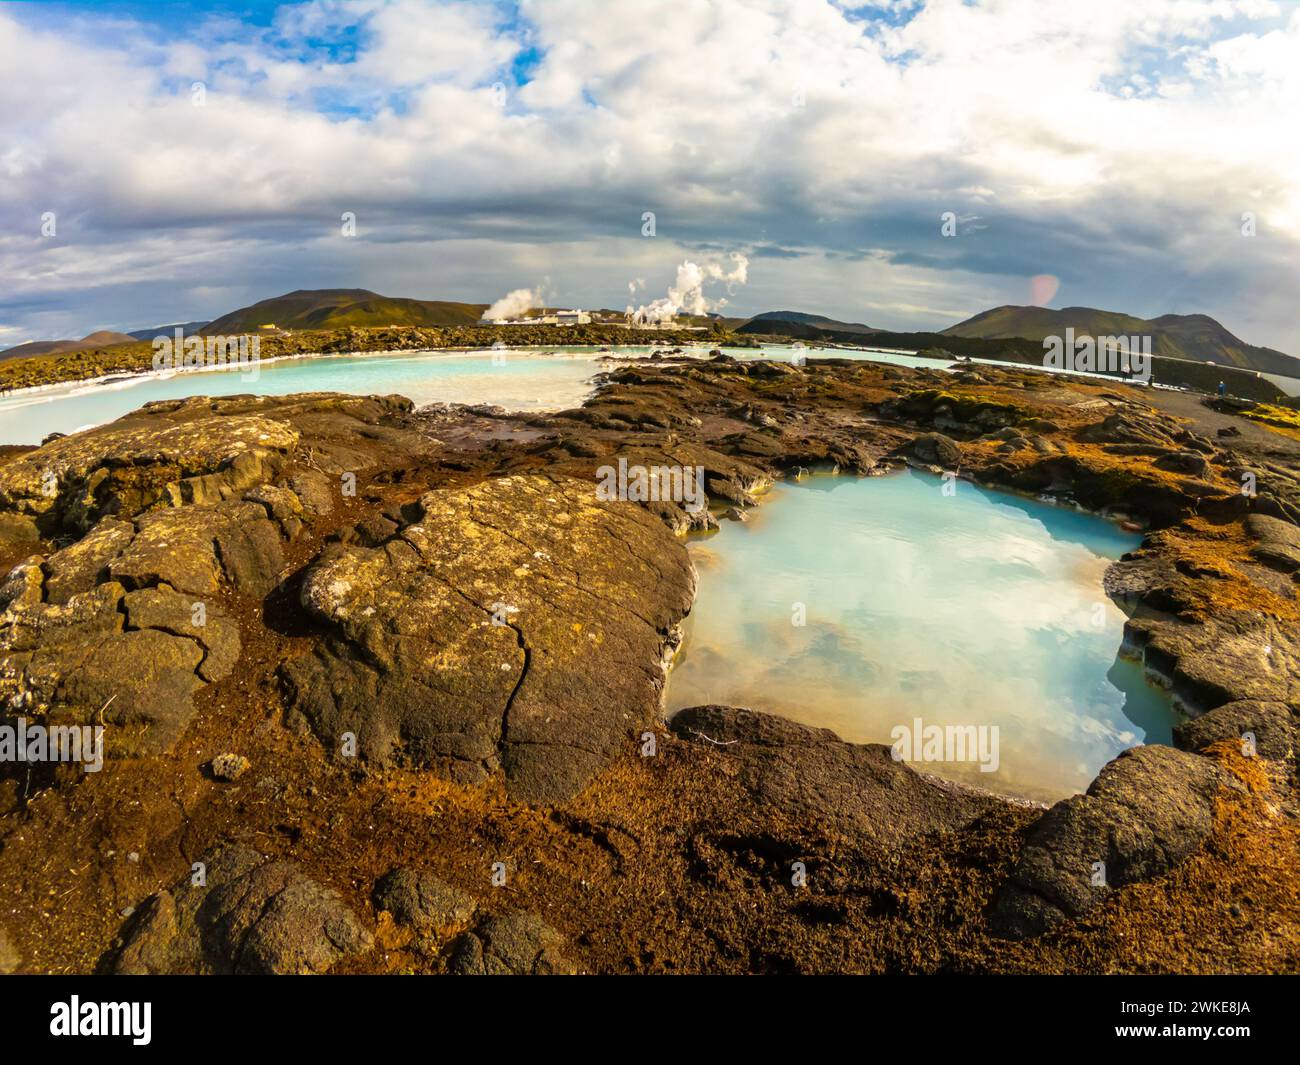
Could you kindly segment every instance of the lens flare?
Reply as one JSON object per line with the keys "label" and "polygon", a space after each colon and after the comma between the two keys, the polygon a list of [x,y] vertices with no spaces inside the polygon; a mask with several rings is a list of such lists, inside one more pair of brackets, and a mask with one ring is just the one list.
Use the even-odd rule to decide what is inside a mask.
{"label": "lens flare", "polygon": [[1060,284],[1058,277],[1047,274],[1034,276],[1030,281],[1031,303],[1036,306],[1044,306],[1052,300],[1058,291]]}

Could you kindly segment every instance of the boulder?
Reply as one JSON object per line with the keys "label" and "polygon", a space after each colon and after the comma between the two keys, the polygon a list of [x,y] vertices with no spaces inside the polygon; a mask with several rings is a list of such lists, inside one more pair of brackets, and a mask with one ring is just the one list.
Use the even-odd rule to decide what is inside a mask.
{"label": "boulder", "polygon": [[844,836],[865,837],[892,844],[938,829],[956,829],[1002,804],[1001,800],[918,773],[903,761],[896,761],[887,745],[846,743],[829,730],[810,727],[776,716],[739,708],[710,705],[683,709],[671,719],[670,728],[684,739],[722,751],[737,764],[738,777],[758,809],[774,809],[799,822],[821,824]]}
{"label": "boulder", "polygon": [[127,921],[112,963],[114,971],[121,974],[322,974],[341,961],[369,951],[374,939],[337,892],[311,879],[294,861],[270,860],[243,845],[232,845],[203,857],[205,883],[196,885],[193,874],[187,874],[171,888],[147,899]]}
{"label": "boulder", "polygon": [[380,546],[340,545],[310,566],[300,592],[305,609],[328,624],[333,635],[283,667],[293,721],[301,721],[334,750],[345,732],[356,736],[364,758],[430,767],[462,782],[477,782],[501,766],[514,796],[544,802],[573,795],[658,712],[665,653],[693,599],[695,575],[683,545],[654,515],[634,504],[598,501],[594,482],[517,475],[425,494],[420,501],[420,517]]}
{"label": "boulder", "polygon": [[0,465],[0,508],[27,516],[48,531],[86,531],[104,515],[133,516],[158,503],[179,503],[202,495],[207,502],[271,479],[299,439],[296,431],[281,422],[254,416],[219,417],[212,414],[180,422],[168,419],[152,404],[105,427],[57,439]]}
{"label": "boulder", "polygon": [[1225,740],[1244,743],[1243,737],[1249,733],[1254,739],[1254,753],[1265,759],[1288,760],[1294,754],[1297,728],[1294,715],[1285,703],[1239,700],[1218,707],[1194,719],[1175,726],[1174,743],[1180,749],[1193,752],[1202,750],[1214,742]]}
{"label": "boulder", "polygon": [[374,897],[376,908],[390,913],[398,926],[411,928],[422,937],[450,935],[463,930],[470,924],[477,910],[477,902],[472,895],[450,885],[431,872],[409,868],[398,868],[389,873],[377,884]]}
{"label": "boulder", "polygon": [[564,941],[561,935],[534,914],[518,912],[504,916],[488,916],[482,919],[471,932],[465,933],[457,942],[450,963],[451,972],[460,975],[574,975],[577,967],[564,956]]}
{"label": "boulder", "polygon": [[948,437],[938,433],[927,433],[919,436],[913,441],[912,448],[917,458],[926,463],[940,466],[946,469],[955,469],[961,464],[962,452],[955,442]]}
{"label": "boulder", "polygon": [[1275,517],[1254,513],[1245,518],[1245,529],[1256,542],[1251,550],[1252,555],[1266,565],[1287,573],[1293,573],[1300,570],[1300,527]]}
{"label": "boulder", "polygon": [[1081,916],[1121,886],[1161,875],[1201,847],[1213,828],[1215,795],[1228,781],[1227,775],[1209,760],[1165,746],[1143,746],[1128,750],[1106,765],[1085,794],[1061,800],[1028,828],[1022,850],[1009,878],[995,896],[989,921],[996,933],[1013,939],[1039,935],[1064,919]]}

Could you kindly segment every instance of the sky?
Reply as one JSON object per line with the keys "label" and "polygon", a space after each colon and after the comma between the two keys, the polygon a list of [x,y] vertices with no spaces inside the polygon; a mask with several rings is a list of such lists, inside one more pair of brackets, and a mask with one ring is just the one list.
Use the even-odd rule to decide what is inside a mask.
{"label": "sky", "polygon": [[1084,305],[1137,314],[1208,313],[1246,340],[1300,354],[1300,4],[1292,0],[886,0],[871,5],[819,0],[312,0],[302,3],[0,3],[0,345],[203,319],[297,288],[362,287],[393,296],[489,303],[524,288],[555,305],[615,308],[685,304],[732,315],[791,308],[889,329],[938,329],[998,304]]}

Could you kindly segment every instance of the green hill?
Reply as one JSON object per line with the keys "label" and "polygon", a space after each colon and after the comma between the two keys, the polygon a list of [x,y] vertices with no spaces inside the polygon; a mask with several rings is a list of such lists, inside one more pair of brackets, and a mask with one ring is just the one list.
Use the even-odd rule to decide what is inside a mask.
{"label": "green hill", "polygon": [[358,289],[327,289],[323,290],[299,290],[262,301],[226,314],[209,323],[202,331],[211,335],[231,335],[273,325],[280,329],[317,330],[357,327],[407,326],[462,326],[476,324],[487,305],[386,297],[368,290]]}
{"label": "green hill", "polygon": [[769,311],[754,316],[746,321],[756,323],[780,321],[797,323],[821,329],[855,333],[875,333],[881,330],[861,323],[849,323],[840,321],[821,315],[795,311]]}
{"label": "green hill", "polygon": [[12,359],[34,357],[84,349],[112,347],[121,344],[137,343],[136,338],[131,335],[109,331],[96,331],[78,340],[35,341],[22,344],[0,351],[0,362]]}
{"label": "green hill", "polygon": [[967,338],[1043,340],[1047,336],[1063,334],[1065,329],[1072,327],[1077,335],[1104,336],[1151,335],[1152,353],[1159,356],[1300,377],[1300,360],[1276,350],[1248,344],[1236,337],[1217,321],[1206,315],[1165,315],[1149,320],[1121,313],[1082,307],[1071,307],[1058,310],[1040,307],[1007,305],[983,312],[944,330],[944,335]]}

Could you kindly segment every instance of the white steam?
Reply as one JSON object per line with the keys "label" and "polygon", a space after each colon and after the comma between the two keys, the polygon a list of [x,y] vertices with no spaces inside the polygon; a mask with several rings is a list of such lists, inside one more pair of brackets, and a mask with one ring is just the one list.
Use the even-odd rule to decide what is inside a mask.
{"label": "white steam", "polygon": [[634,322],[651,323],[671,322],[678,314],[701,315],[726,305],[726,298],[711,301],[705,294],[705,286],[710,283],[724,284],[729,293],[734,291],[734,286],[747,283],[748,259],[741,253],[731,253],[731,270],[716,261],[699,264],[687,260],[678,266],[674,284],[669,287],[667,295],[634,309],[630,305],[626,312]]}
{"label": "white steam", "polygon": [[493,303],[483,314],[483,319],[511,319],[519,317],[529,310],[541,306],[543,302],[540,290],[522,288],[513,290]]}

